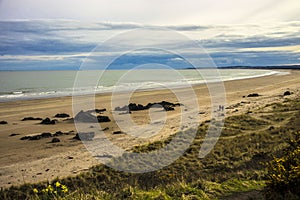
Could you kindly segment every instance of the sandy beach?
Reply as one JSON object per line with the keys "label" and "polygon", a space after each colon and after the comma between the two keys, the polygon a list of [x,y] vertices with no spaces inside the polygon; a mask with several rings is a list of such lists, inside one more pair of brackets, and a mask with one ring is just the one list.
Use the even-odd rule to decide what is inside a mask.
{"label": "sandy beach", "polygon": [[[8,124],[1,124],[0,135],[0,187],[6,187],[28,183],[49,180],[59,177],[74,175],[87,170],[92,166],[100,163],[85,147],[81,141],[72,139],[75,135],[77,131],[74,123],[66,118],[55,118],[54,116],[59,113],[68,113],[72,118],[75,114],[72,111],[72,97],[57,98],[7,102],[0,103],[0,121],[6,121]],[[261,107],[269,103],[282,101],[285,98],[293,98],[300,95],[300,70],[285,70],[286,73],[255,78],[229,81],[224,82],[224,86],[226,91],[226,116],[233,115],[246,112],[252,109]],[[113,121],[101,123],[101,128],[105,128],[106,137],[110,139],[113,143],[124,149],[130,149],[132,146],[142,144],[150,141],[161,140],[178,131],[178,124],[180,120],[181,113],[180,107],[175,107],[175,110],[166,112],[167,119],[163,129],[153,136],[146,138],[131,137],[126,134],[113,134],[113,132],[120,130],[114,120],[112,113],[111,98],[111,94],[100,94],[96,96],[96,108],[101,109],[105,108],[103,115],[107,116]],[[137,104],[147,105],[149,103],[165,101],[176,103],[180,103],[174,94],[169,90],[158,90],[154,91],[142,91],[134,93],[130,101]],[[211,103],[208,91],[206,85],[198,85],[193,87],[197,95],[200,111],[199,116],[199,123],[211,118]],[[150,119],[148,110],[134,111],[130,114],[126,114],[137,124],[148,124]],[[54,138],[44,138],[37,140],[20,140],[23,136],[37,135],[43,133],[55,133],[60,131],[65,134],[57,136],[61,142],[53,143],[50,141]],[[46,125],[40,124],[40,121],[21,121],[26,117],[32,117],[56,119],[57,123],[53,125]],[[258,93],[259,97],[247,97],[247,94]],[[284,91],[291,91],[291,95],[283,97]],[[180,92],[184,93],[185,89],[181,87]],[[125,94],[119,94],[119,99]]]}

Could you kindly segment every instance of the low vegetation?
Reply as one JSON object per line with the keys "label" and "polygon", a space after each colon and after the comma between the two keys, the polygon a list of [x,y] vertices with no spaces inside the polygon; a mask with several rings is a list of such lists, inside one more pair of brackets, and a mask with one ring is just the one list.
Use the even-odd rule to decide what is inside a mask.
{"label": "low vegetation", "polygon": [[283,156],[279,158],[275,158],[267,165],[268,172],[266,175],[266,188],[265,190],[267,195],[266,195],[268,199],[295,199],[300,198],[300,192],[299,188],[300,182],[300,132],[296,132],[294,138],[289,141],[289,146],[283,150]]}
{"label": "low vegetation", "polygon": [[[297,188],[300,179],[299,158],[300,105],[300,100],[286,100],[281,103],[272,104],[245,114],[227,117],[221,136],[213,150],[203,159],[198,158],[198,154],[209,124],[205,123],[200,124],[193,142],[183,155],[170,165],[159,170],[146,173],[128,173],[115,170],[103,165],[95,166],[88,171],[75,177],[70,177],[47,183],[27,184],[0,190],[0,199],[131,199],[238,199],[242,196],[247,196],[251,199],[282,199],[300,197]],[[173,136],[165,140],[134,147],[132,152],[152,152],[165,146],[173,139],[185,141],[186,136],[182,133],[177,137]],[[54,189],[59,189],[60,195],[44,192],[49,185]],[[55,188],[57,183],[66,186],[67,191],[63,192],[61,187]],[[116,158],[113,162],[120,162]],[[175,145],[174,150],[180,147]]]}

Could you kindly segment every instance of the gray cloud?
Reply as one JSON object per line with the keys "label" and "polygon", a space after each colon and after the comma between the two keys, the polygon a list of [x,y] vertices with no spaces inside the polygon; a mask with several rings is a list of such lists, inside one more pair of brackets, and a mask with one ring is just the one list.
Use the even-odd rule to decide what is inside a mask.
{"label": "gray cloud", "polygon": [[[78,69],[83,58],[99,44],[106,39],[117,33],[138,28],[147,27],[146,25],[130,23],[89,22],[84,22],[65,20],[31,20],[27,21],[0,21],[0,69],[36,69],[40,67],[58,69],[58,68],[69,69]],[[221,66],[234,65],[260,65],[283,64],[292,64],[299,63],[300,53],[287,50],[269,51],[265,50],[257,51],[257,48],[270,47],[282,47],[300,45],[300,22],[292,22],[290,23],[283,23],[266,27],[255,25],[223,26],[176,25],[178,26],[155,26],[161,28],[165,28],[191,35],[206,49],[217,64]],[[185,63],[180,62],[176,57],[161,53],[151,56],[144,54],[125,55],[122,59],[117,60],[114,67],[135,64],[151,63],[152,62],[167,64],[177,67],[186,66]],[[104,56],[109,56],[120,50],[117,43],[115,47],[100,45],[97,50],[101,51],[104,55],[98,55],[98,58],[90,57],[96,61]],[[175,41],[167,45],[172,49],[180,49],[189,47],[192,44]],[[128,45],[135,45],[134,37],[128,43]],[[200,52],[187,52],[193,54],[197,57]],[[199,38],[205,38],[200,41]]]}

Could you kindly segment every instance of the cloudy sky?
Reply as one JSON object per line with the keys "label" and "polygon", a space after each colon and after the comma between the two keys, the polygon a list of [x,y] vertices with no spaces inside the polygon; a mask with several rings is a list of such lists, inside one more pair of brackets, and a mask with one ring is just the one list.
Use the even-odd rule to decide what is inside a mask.
{"label": "cloudy sky", "polygon": [[[104,46],[99,54],[95,53],[95,48],[108,39],[116,35],[133,29],[148,27],[168,28],[186,36],[192,40],[198,42],[214,61],[217,66],[246,65],[250,66],[265,65],[300,64],[300,0],[267,0],[263,1],[255,0],[204,0],[200,1],[190,0],[174,0],[170,1],[162,0],[128,0],[124,1],[118,0],[62,0],[58,1],[48,0],[0,0],[0,70],[28,69],[78,69],[83,61],[89,58],[96,62],[106,56],[110,56],[119,49],[105,46],[110,52],[103,52]],[[124,66],[131,63],[142,64],[153,62],[172,65],[178,67],[183,63],[179,63],[176,56],[163,53],[156,55],[135,54],[124,55],[115,65]],[[187,46],[174,41],[174,44],[170,44],[175,50]],[[135,44],[135,39],[131,39],[127,44]],[[94,49],[94,55],[89,54]]]}

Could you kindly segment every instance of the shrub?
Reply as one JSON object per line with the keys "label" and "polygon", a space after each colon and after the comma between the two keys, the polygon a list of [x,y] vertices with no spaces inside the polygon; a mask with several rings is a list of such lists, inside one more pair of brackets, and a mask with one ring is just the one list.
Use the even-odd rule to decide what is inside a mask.
{"label": "shrub", "polygon": [[295,133],[295,138],[289,141],[289,146],[285,149],[281,158],[275,158],[267,164],[267,168],[268,172],[266,176],[266,189],[265,193],[266,199],[296,199],[300,198],[300,192],[299,188],[300,182],[300,132]]}

